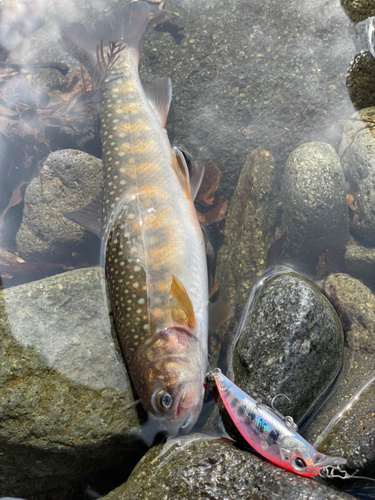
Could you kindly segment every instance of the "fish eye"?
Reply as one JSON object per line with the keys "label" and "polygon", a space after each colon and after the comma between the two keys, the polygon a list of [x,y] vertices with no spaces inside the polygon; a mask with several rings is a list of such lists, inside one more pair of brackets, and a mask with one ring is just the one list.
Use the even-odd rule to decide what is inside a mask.
{"label": "fish eye", "polygon": [[292,465],[297,469],[304,469],[306,468],[306,464],[303,459],[302,459],[298,457],[293,461],[293,463]]}
{"label": "fish eye", "polygon": [[153,399],[153,405],[155,409],[156,410],[160,412],[164,412],[169,410],[172,407],[174,399],[173,397],[168,391],[164,390],[160,390],[155,392],[152,399]]}

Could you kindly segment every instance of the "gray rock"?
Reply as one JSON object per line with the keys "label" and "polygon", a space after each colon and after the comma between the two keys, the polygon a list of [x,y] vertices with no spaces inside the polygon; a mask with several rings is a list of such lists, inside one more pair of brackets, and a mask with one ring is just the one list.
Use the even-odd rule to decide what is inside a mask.
{"label": "gray rock", "polygon": [[277,192],[275,188],[275,169],[272,154],[259,148],[251,153],[243,168],[235,191],[230,204],[224,229],[226,238],[218,253],[215,279],[220,283],[220,300],[232,305],[235,315],[217,332],[210,337],[210,342],[215,343],[219,348],[227,336],[235,332],[239,317],[251,289],[262,274],[266,264],[267,251],[273,240],[273,229],[275,225]]}
{"label": "gray rock", "polygon": [[349,345],[352,350],[366,355],[375,356],[375,297],[371,290],[360,281],[346,274],[335,274],[329,276],[324,285],[324,289],[335,305],[336,309],[339,311],[345,312],[348,324],[346,328],[346,338]]}
{"label": "gray rock", "polygon": [[363,50],[354,57],[349,66],[346,81],[349,95],[355,109],[359,110],[365,108],[370,107],[375,105],[375,93],[373,83],[375,76],[375,60],[371,53],[367,50]]}
{"label": "gray rock", "polygon": [[112,337],[105,294],[103,273],[100,268],[88,268],[67,273],[24,285],[8,289],[0,294],[0,420],[0,495],[28,495],[45,490],[65,487],[73,480],[98,470],[122,463],[135,464],[145,450],[140,437],[139,422],[130,384],[123,362],[115,347]]}
{"label": "gray rock", "polygon": [[349,245],[351,246],[347,246],[345,256],[345,265],[347,270],[349,274],[366,282],[374,283],[375,273],[375,249],[354,245]]}
{"label": "gray rock", "polygon": [[126,483],[103,498],[107,500],[198,500],[203,499],[232,500],[274,500],[287,499],[300,500],[304,499],[347,500],[354,498],[350,495],[342,493],[314,480],[301,477],[277,467],[248,452],[236,448],[232,443],[221,440],[207,440],[207,436],[196,434],[182,438],[176,438],[163,445],[153,447],[143,458],[134,470]]}
{"label": "gray rock", "polygon": [[62,150],[50,154],[45,161],[39,176],[33,179],[25,191],[25,202],[22,223],[16,237],[18,254],[29,259],[50,260],[70,256],[73,251],[83,247],[92,245],[97,238],[76,224],[68,220],[63,216],[63,212],[74,211],[86,205],[99,194],[103,181],[102,162],[97,158],[82,152],[74,150]]}
{"label": "gray rock", "polygon": [[277,407],[285,416],[291,414],[297,422],[306,416],[326,393],[334,381],[341,367],[343,344],[343,333],[338,317],[330,303],[317,287],[296,273],[284,268],[262,279],[263,284],[251,307],[246,306],[244,315],[239,326],[239,337],[234,350],[230,378],[243,390],[259,402],[270,405],[272,398],[278,394],[284,394],[290,398],[291,404],[284,398],[278,398]]}
{"label": "gray rock", "polygon": [[300,146],[289,156],[286,166],[282,186],[282,201],[283,207],[282,222],[283,230],[287,232],[283,250],[284,256],[292,261],[312,267],[316,266],[318,256],[330,247],[338,245],[344,246],[348,238],[348,214],[346,202],[346,196],[345,181],[339,159],[334,149],[327,143],[308,143]]}
{"label": "gray rock", "polygon": [[359,230],[361,238],[371,244],[375,244],[375,214],[373,209],[375,202],[375,179],[374,164],[375,146],[374,127],[367,125],[375,122],[375,108],[371,107],[360,111],[354,114],[351,120],[347,120],[344,128],[342,140],[339,151],[341,162],[346,178],[349,184],[349,192],[354,198],[354,202],[356,210],[353,213],[353,224],[355,231]]}
{"label": "gray rock", "polygon": [[306,433],[305,437],[324,453],[339,453],[347,459],[349,468],[359,470],[361,475],[375,477],[375,417],[373,409],[373,405],[375,394],[375,297],[368,288],[359,281],[345,274],[336,274],[328,277],[324,285],[324,290],[334,303],[340,314],[345,312],[346,318],[342,316],[342,320],[346,325],[346,334],[347,346],[344,351],[343,368],[330,396],[318,413],[311,421]]}

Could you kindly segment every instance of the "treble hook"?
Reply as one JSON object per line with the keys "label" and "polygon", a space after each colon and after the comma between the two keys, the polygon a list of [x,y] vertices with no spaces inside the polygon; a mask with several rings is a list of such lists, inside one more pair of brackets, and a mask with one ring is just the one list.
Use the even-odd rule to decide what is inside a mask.
{"label": "treble hook", "polygon": [[281,396],[285,397],[291,404],[291,402],[290,398],[287,395],[283,394],[276,394],[278,395],[274,396],[271,402],[271,406],[274,412],[280,416],[281,416],[282,420],[284,421],[285,425],[294,431],[298,432],[298,427],[291,416],[283,416],[274,406],[274,401],[275,401],[277,397]]}
{"label": "treble hook", "polygon": [[329,478],[327,479],[337,478],[345,480],[354,478],[355,479],[363,479],[371,481],[375,481],[375,479],[367,477],[355,475],[360,471],[356,470],[353,474],[350,474],[339,465],[338,467],[329,466],[322,468],[319,472],[319,476],[322,478]]}

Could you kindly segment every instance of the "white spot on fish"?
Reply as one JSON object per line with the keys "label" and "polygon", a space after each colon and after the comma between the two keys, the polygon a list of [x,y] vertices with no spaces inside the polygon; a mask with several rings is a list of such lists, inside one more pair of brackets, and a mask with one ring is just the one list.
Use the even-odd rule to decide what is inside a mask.
{"label": "white spot on fish", "polygon": [[131,213],[127,215],[127,218],[131,220],[136,218],[135,214]]}
{"label": "white spot on fish", "polygon": [[138,288],[139,287],[139,283],[138,282],[134,282],[136,283],[132,283],[134,284],[132,285],[134,288]]}
{"label": "white spot on fish", "polygon": [[138,304],[142,305],[145,304],[145,299],[142,298],[138,300]]}
{"label": "white spot on fish", "polygon": [[121,157],[125,156],[125,153],[124,152],[121,152],[117,155]]}
{"label": "white spot on fish", "polygon": [[137,272],[141,271],[141,267],[139,266],[134,266],[134,271]]}

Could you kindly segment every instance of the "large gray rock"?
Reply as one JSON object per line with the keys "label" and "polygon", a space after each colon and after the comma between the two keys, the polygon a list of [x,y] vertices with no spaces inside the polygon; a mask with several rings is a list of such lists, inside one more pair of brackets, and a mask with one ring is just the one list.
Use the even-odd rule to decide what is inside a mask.
{"label": "large gray rock", "polygon": [[352,119],[345,122],[345,126],[339,152],[342,166],[344,170],[345,176],[349,184],[349,193],[354,197],[355,209],[353,213],[353,223],[355,231],[366,241],[371,244],[375,244],[375,214],[373,209],[375,202],[375,134],[374,127],[370,125],[375,122],[375,108],[371,107],[360,111],[352,116]]}
{"label": "large gray rock", "polygon": [[34,178],[26,189],[22,223],[16,237],[18,254],[29,259],[57,260],[71,255],[72,251],[88,247],[99,240],[95,236],[64,217],[63,212],[75,211],[84,206],[98,195],[102,186],[103,180],[102,162],[97,158],[80,151],[72,150],[62,150],[50,154],[45,161],[38,177]]}
{"label": "large gray rock", "polygon": [[341,367],[343,344],[343,334],[340,322],[331,304],[316,286],[296,273],[284,268],[262,279],[264,283],[250,308],[248,303],[240,323],[238,340],[234,350],[230,377],[239,387],[259,402],[270,405],[272,398],[278,394],[284,394],[290,398],[290,403],[284,398],[278,398],[277,407],[285,416],[291,414],[296,421],[306,416],[325,394],[334,381]]}
{"label": "large gray rock", "polygon": [[103,498],[107,500],[199,500],[203,499],[218,500],[226,499],[231,500],[280,500],[285,499],[302,500],[307,498],[313,500],[347,500],[355,498],[350,495],[335,490],[324,484],[307,478],[303,478],[273,465],[246,451],[242,451],[229,442],[222,440],[208,440],[207,436],[196,434],[182,438],[176,438],[163,445],[152,448],[143,458],[134,470],[126,483]]}
{"label": "large gray rock", "polygon": [[370,107],[375,105],[375,91],[373,86],[373,82],[375,77],[375,60],[371,53],[367,50],[363,50],[356,55],[349,65],[346,81],[349,95],[353,104],[356,109],[360,110],[364,108]]}
{"label": "large gray rock", "polygon": [[317,263],[317,257],[324,251],[333,246],[340,245],[344,246],[348,238],[348,211],[346,203],[346,195],[345,180],[338,156],[331,145],[324,143],[307,143],[300,146],[289,156],[286,166],[282,186],[282,202],[283,206],[282,223],[286,238],[283,249],[284,257],[292,261],[314,268]]}
{"label": "large gray rock", "polygon": [[112,338],[106,298],[103,289],[103,271],[97,267],[70,272],[28,284],[8,289],[0,294],[0,495],[29,495],[39,491],[65,487],[73,480],[88,474],[124,462],[135,465],[144,450],[140,435],[139,422],[130,384],[124,365]]}

